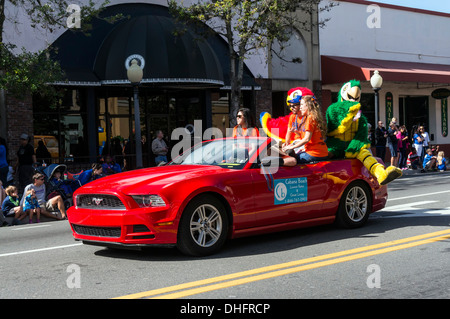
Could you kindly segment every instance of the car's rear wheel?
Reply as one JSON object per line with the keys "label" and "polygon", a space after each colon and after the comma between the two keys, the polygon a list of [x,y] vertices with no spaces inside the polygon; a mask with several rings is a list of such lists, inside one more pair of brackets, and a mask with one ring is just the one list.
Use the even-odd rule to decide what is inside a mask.
{"label": "car's rear wheel", "polygon": [[203,195],[193,199],[187,206],[182,215],[180,222],[178,231],[177,246],[182,253],[195,256],[204,256],[212,254],[218,251],[225,243],[229,225],[226,210],[221,201],[214,197],[209,195]]}
{"label": "car's rear wheel", "polygon": [[370,190],[367,185],[357,180],[349,185],[344,192],[341,198],[336,218],[337,223],[341,226],[348,228],[355,228],[360,227],[365,224],[371,212],[372,200]]}

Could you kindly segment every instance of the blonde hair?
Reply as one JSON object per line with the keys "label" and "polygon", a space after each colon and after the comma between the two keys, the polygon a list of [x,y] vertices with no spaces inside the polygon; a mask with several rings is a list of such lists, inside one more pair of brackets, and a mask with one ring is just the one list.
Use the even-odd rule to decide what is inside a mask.
{"label": "blonde hair", "polygon": [[317,101],[315,97],[308,95],[310,96],[305,96],[301,98],[305,101],[305,102],[308,108],[308,113],[317,124],[319,129],[321,132],[323,138],[325,138],[327,134],[327,126],[322,112],[320,106]]}
{"label": "blonde hair", "polygon": [[5,190],[5,193],[9,196],[10,196],[15,192],[17,192],[17,187],[10,185],[12,186],[8,186]]}
{"label": "blonde hair", "polygon": [[439,151],[437,157],[437,161],[438,165],[441,165],[442,163],[442,161],[444,157],[445,156],[444,151]]}

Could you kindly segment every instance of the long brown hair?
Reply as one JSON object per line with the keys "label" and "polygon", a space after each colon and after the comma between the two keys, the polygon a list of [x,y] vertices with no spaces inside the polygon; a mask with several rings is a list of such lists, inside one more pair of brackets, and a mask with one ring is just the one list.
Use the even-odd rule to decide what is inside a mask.
{"label": "long brown hair", "polygon": [[317,124],[322,135],[322,136],[324,140],[327,134],[327,126],[320,107],[315,97],[308,95],[310,96],[305,96],[301,98],[304,99],[304,100],[308,108],[308,113],[311,117]]}

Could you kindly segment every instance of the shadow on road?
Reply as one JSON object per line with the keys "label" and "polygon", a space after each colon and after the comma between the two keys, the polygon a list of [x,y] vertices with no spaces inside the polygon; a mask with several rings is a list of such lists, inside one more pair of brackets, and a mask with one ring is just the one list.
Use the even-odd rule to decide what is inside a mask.
{"label": "shadow on road", "polygon": [[[204,259],[202,260],[228,258],[267,254],[279,252],[285,252],[299,248],[329,243],[336,242],[336,251],[340,251],[358,247],[358,238],[377,238],[381,235],[396,229],[425,226],[448,227],[450,223],[450,215],[429,214],[425,216],[415,217],[406,217],[401,212],[391,213],[387,208],[383,211],[372,214],[364,227],[353,229],[345,229],[330,225],[299,229],[268,234],[229,240],[219,253],[211,256],[199,258],[182,255],[176,248],[146,248],[141,251],[133,251],[117,249],[100,248],[94,254],[100,257],[111,258],[118,258],[147,261],[180,261]],[[355,239],[350,245],[347,239]],[[385,241],[373,241],[374,244]],[[307,256],[295,256],[301,258]]]}

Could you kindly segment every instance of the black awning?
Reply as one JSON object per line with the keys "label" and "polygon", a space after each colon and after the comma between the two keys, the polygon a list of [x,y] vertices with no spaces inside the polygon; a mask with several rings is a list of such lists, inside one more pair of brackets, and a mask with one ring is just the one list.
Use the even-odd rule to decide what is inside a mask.
{"label": "black awning", "polygon": [[[142,84],[150,83],[165,86],[189,87],[196,86],[221,87],[229,85],[229,63],[227,44],[219,35],[210,36],[206,41],[197,40],[193,31],[188,29],[185,33],[179,36],[175,36],[176,24],[175,20],[168,11],[167,7],[149,4],[139,4],[135,3],[116,5],[108,7],[101,13],[104,17],[113,16],[120,12],[125,17],[113,24],[100,19],[94,19],[88,35],[76,30],[68,30],[51,45],[55,50],[52,57],[59,61],[66,74],[68,82],[58,84],[83,85],[106,85],[128,83],[125,66],[125,61],[131,54],[138,54],[145,58],[145,64]],[[257,86],[249,69],[245,66],[243,86]]]}

